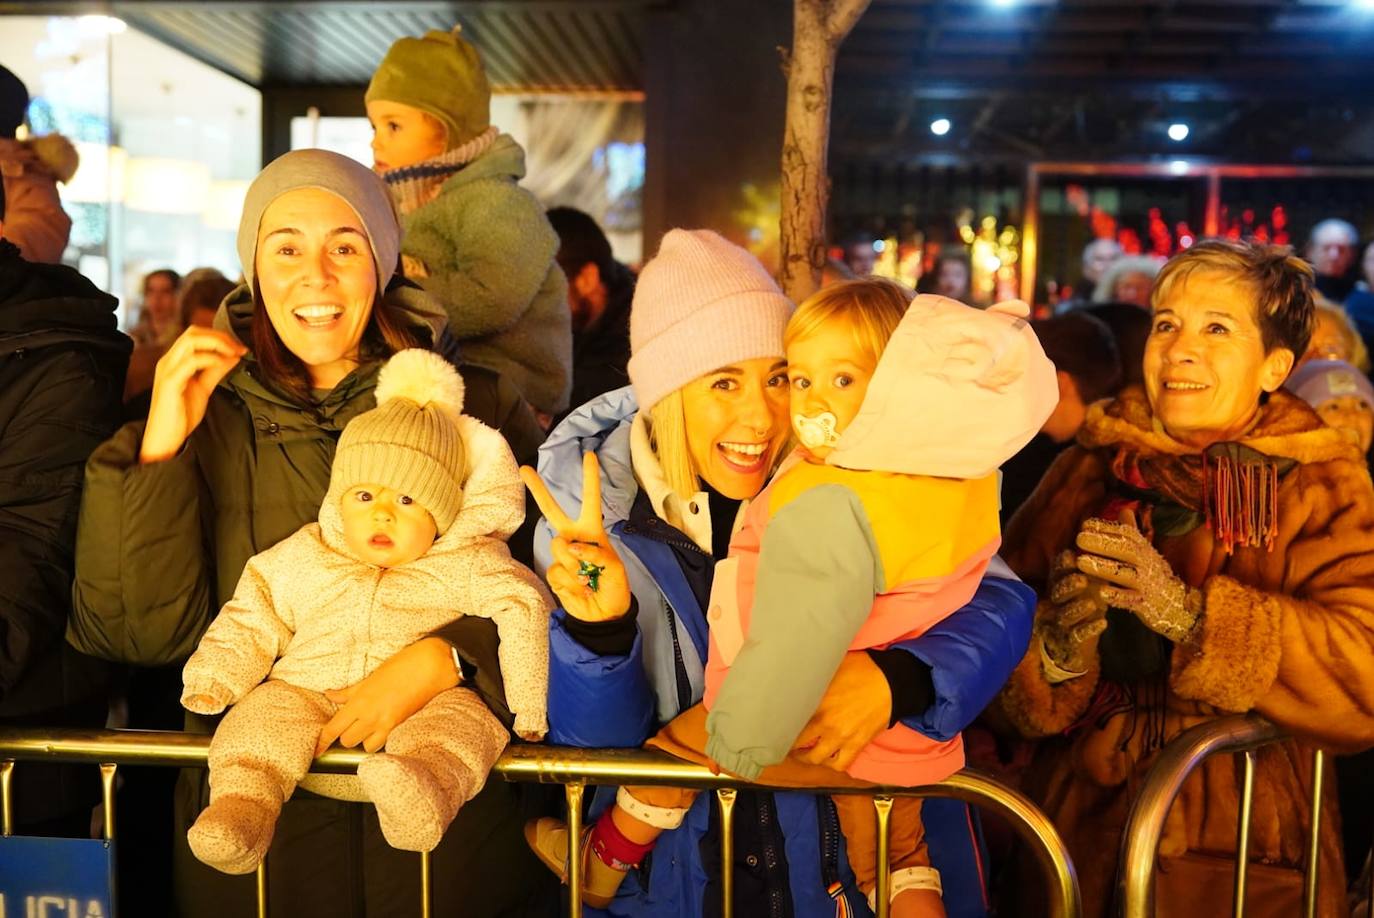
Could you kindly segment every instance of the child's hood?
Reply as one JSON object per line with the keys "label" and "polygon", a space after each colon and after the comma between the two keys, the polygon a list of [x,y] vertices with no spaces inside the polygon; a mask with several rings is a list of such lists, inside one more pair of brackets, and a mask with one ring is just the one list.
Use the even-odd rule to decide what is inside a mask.
{"label": "child's hood", "polygon": [[[517,464],[504,437],[474,418],[463,414],[458,422],[465,449],[462,503],[454,523],[437,541],[426,557],[450,551],[459,551],[475,538],[508,539],[523,522],[525,513],[524,486],[519,477]],[[319,520],[322,539],[333,550],[351,556],[344,540],[341,514],[339,505],[342,494],[330,489],[320,509]]]}
{"label": "child's hood", "polygon": [[938,295],[917,295],[886,346],[859,411],[825,461],[841,468],[957,478],[980,478],[993,472],[1027,443],[1038,432],[1059,401],[1056,372],[1026,320],[1030,308],[1022,301],[1009,301],[981,310]]}

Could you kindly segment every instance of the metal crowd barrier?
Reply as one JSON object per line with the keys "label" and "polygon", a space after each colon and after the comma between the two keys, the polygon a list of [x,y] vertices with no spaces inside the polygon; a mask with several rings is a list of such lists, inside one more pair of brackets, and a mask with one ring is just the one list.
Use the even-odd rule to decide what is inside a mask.
{"label": "metal crowd barrier", "polygon": [[[587,785],[645,784],[715,790],[721,823],[722,915],[733,917],[733,853],[732,818],[737,789],[797,790],[742,782],[654,751],[515,745],[506,750],[492,772],[512,781],[564,784],[570,837],[581,837],[583,796]],[[117,765],[149,765],[205,768],[210,736],[175,732],[119,730],[23,730],[0,727],[0,828],[5,836],[12,833],[11,779],[16,760],[97,764],[101,770],[104,800],[104,836],[115,838],[114,787]],[[814,792],[832,794],[857,793],[873,794],[878,820],[878,917],[889,918],[888,828],[893,796],[951,797],[989,810],[1005,818],[1033,853],[1046,877],[1052,918],[1079,918],[1082,904],[1075,871],[1064,843],[1048,818],[1020,793],[976,771],[964,770],[938,784],[915,788],[816,788]],[[336,746],[314,761],[313,772],[353,773],[368,753]],[[581,858],[571,857],[569,881],[569,915],[581,916]],[[431,916],[430,855],[420,854],[421,916]],[[268,916],[267,865],[265,861],[256,874],[258,916]]]}
{"label": "metal crowd barrier", "polygon": [[[1147,773],[1139,796],[1130,812],[1122,840],[1118,888],[1123,918],[1155,918],[1155,876],[1157,854],[1167,815],[1187,778],[1210,756],[1226,753],[1240,753],[1244,756],[1237,836],[1236,868],[1233,889],[1233,916],[1244,918],[1256,749],[1290,738],[1277,727],[1257,715],[1234,715],[1199,724],[1170,741]],[[1325,753],[1320,749],[1314,750],[1310,834],[1307,851],[1303,896],[1305,917],[1312,918],[1316,913],[1320,852],[1321,802],[1324,791]]]}

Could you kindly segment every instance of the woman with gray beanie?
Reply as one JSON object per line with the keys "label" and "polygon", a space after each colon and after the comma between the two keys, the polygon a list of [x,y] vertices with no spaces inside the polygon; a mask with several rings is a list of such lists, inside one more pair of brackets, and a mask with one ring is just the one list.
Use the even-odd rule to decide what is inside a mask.
{"label": "woman with gray beanie", "polygon": [[[386,188],[369,170],[337,154],[308,149],[287,154],[263,169],[247,194],[237,242],[246,282],[225,298],[212,329],[189,327],[157,364],[148,421],[128,424],[91,455],[82,504],[69,642],[92,656],[147,666],[179,663],[190,654],[215,611],[229,599],[248,559],[315,519],[327,488],[336,439],[350,419],[372,408],[379,365],[398,349],[437,346],[445,323],[441,306],[397,276],[400,231]],[[295,795],[285,806],[270,856],[271,909],[291,915],[418,915],[418,859],[386,845],[372,808],[360,806],[350,782],[332,778]],[[434,854],[435,906],[481,915],[508,914],[539,893],[533,881],[541,876],[520,838],[517,801],[510,785],[495,781],[465,807]],[[401,651],[360,682],[329,694],[339,710],[320,738],[374,751],[384,745],[391,728],[462,678],[450,643],[431,636]],[[207,798],[202,772],[185,772],[178,785],[173,882],[178,908],[189,916],[252,914],[255,891],[252,879],[220,875],[195,861],[185,844],[186,829]],[[466,679],[500,715],[505,713],[489,622],[473,617],[468,634],[444,630],[471,670]],[[522,403],[499,379],[466,372],[470,413],[494,427],[511,418],[501,408]],[[190,716],[187,729],[208,732],[209,721]]]}

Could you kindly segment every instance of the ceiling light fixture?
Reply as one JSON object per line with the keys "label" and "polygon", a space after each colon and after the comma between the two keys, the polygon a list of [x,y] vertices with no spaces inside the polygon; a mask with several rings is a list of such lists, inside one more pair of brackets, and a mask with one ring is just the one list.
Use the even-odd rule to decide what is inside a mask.
{"label": "ceiling light fixture", "polygon": [[932,121],[930,125],[930,129],[932,133],[938,136],[943,136],[949,132],[951,128],[951,121],[947,118],[942,117]]}
{"label": "ceiling light fixture", "polygon": [[114,35],[124,33],[127,29],[127,25],[123,20],[113,16],[96,14],[80,16],[78,22],[81,29],[90,33]]}
{"label": "ceiling light fixture", "polygon": [[1185,123],[1177,122],[1169,125],[1167,132],[1170,139],[1176,142],[1180,142],[1184,140],[1189,136],[1190,130],[1189,126]]}

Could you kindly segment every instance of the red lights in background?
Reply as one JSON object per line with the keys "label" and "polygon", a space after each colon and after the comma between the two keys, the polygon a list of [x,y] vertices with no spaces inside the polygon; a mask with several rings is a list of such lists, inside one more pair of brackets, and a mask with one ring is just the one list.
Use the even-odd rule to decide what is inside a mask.
{"label": "red lights in background", "polygon": [[1222,236],[1229,239],[1252,239],[1258,242],[1285,245],[1290,244],[1291,238],[1287,230],[1288,219],[1284,205],[1278,204],[1271,209],[1268,221],[1256,223],[1256,214],[1253,208],[1245,208],[1241,213],[1240,219],[1233,218],[1228,207],[1223,204],[1220,210],[1219,224]]}

